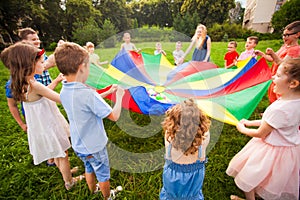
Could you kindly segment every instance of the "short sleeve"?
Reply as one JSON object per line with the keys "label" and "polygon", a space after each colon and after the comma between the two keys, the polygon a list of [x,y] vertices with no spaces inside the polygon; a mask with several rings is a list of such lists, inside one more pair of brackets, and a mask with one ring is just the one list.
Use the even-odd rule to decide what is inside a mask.
{"label": "short sleeve", "polygon": [[264,114],[263,116],[263,120],[265,121],[271,126],[276,129],[289,126],[289,116],[287,112],[283,110],[277,109],[269,110],[267,109]]}
{"label": "short sleeve", "polygon": [[92,95],[94,95],[90,98],[90,102],[88,104],[93,113],[98,117],[102,119],[107,117],[112,111],[112,109],[99,94],[95,91],[93,91]]}
{"label": "short sleeve", "polygon": [[9,98],[13,98],[11,88],[10,87],[11,83],[11,79],[9,79],[6,84],[5,87],[6,97]]}

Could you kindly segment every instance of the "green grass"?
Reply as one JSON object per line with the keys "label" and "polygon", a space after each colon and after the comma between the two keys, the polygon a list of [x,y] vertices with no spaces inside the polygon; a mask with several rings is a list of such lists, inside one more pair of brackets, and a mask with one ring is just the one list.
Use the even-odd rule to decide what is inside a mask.
{"label": "green grass", "polygon": [[[100,194],[96,195],[90,195],[85,181],[83,181],[77,185],[72,190],[67,192],[64,188],[63,180],[57,168],[53,167],[46,167],[44,163],[38,166],[34,166],[28,147],[27,136],[19,127],[10,114],[6,101],[4,86],[9,77],[9,72],[0,62],[0,81],[1,85],[0,106],[1,111],[0,118],[1,122],[0,131],[0,167],[1,171],[0,178],[0,199],[97,199],[102,198]],[[244,195],[237,188],[234,183],[233,179],[225,174],[226,169],[230,160],[246,143],[250,138],[239,133],[234,126],[227,125],[213,120],[211,131],[212,131],[212,136],[208,154],[209,160],[207,164],[206,173],[203,189],[205,198],[211,200],[218,200],[229,199],[230,194]],[[158,199],[162,182],[163,150],[157,157],[149,157],[152,153],[138,159],[134,158],[123,159],[118,153],[110,151],[111,165],[115,166],[111,171],[111,182],[112,188],[122,184],[124,190],[119,195],[119,199],[129,200],[136,199]],[[160,126],[161,117],[151,117],[128,112],[124,110],[119,121],[114,123],[105,119],[105,125],[110,142],[109,149],[112,149],[111,143],[128,152],[139,153],[148,153],[163,149],[163,136]],[[223,57],[226,51],[227,42],[217,42],[212,44],[212,61],[219,66],[223,66]],[[103,49],[97,49],[96,51],[100,56],[101,60],[107,60],[111,61],[119,49],[119,45],[117,48]],[[271,47],[275,50],[279,49],[281,41],[261,41],[256,48],[264,51],[267,47]],[[256,109],[251,118],[256,119],[260,118],[260,113],[264,111],[268,104],[267,98],[265,96]],[[81,166],[80,173],[84,171],[82,163],[70,148],[69,154],[71,166]],[[146,52],[153,52],[155,43],[138,43],[136,46]],[[168,53],[168,59],[172,60],[171,52],[174,51],[175,43],[163,43],[163,49]],[[59,73],[56,67],[50,70],[50,72],[53,78]],[[244,49],[244,43],[239,42],[238,47],[239,53]],[[189,43],[184,43],[183,48],[185,50]],[[59,106],[65,116],[65,114],[61,105]],[[133,173],[133,171],[138,171],[144,173]],[[146,171],[149,169],[153,169],[153,171]],[[61,86],[56,89],[59,91]],[[191,53],[187,59],[190,59]]]}

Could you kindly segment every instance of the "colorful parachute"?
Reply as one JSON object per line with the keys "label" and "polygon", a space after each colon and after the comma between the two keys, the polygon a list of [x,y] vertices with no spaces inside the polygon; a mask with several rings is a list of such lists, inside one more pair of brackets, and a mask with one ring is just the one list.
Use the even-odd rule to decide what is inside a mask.
{"label": "colorful parachute", "polygon": [[[92,87],[96,88],[99,93],[108,89],[111,84],[118,84],[125,88],[125,94],[123,98],[123,107],[132,111],[139,113],[153,115],[162,115],[170,107],[178,103],[187,98],[194,98],[198,106],[211,117],[226,123],[234,125],[242,118],[249,118],[252,113],[264,95],[271,82],[271,74],[268,66],[264,58],[257,61],[253,58],[246,61],[236,69],[229,69],[219,68],[212,63],[198,62],[193,61],[185,63],[177,67],[173,66],[163,55],[152,55],[144,53],[140,54],[132,51],[121,50],[112,61],[108,68],[101,68],[91,64],[90,74],[86,83]],[[114,95],[108,95],[108,99],[115,101]]]}

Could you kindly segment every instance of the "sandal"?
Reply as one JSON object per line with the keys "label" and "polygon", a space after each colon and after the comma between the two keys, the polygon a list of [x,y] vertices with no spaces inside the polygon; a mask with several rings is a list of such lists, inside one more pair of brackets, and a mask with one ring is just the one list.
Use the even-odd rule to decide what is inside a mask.
{"label": "sandal", "polygon": [[81,176],[73,177],[71,182],[69,182],[65,183],[65,186],[66,190],[70,190],[76,183],[84,179],[86,177],[83,175],[79,175]]}
{"label": "sandal", "polygon": [[101,192],[101,191],[99,183],[96,184],[96,188],[93,193],[93,194],[97,194],[97,193]]}
{"label": "sandal", "polygon": [[79,168],[80,167],[76,166],[74,167],[70,170],[72,175],[73,174],[74,174],[78,172]]}
{"label": "sandal", "polygon": [[232,200],[246,200],[242,198],[240,198],[240,197],[235,195],[231,195],[230,198]]}

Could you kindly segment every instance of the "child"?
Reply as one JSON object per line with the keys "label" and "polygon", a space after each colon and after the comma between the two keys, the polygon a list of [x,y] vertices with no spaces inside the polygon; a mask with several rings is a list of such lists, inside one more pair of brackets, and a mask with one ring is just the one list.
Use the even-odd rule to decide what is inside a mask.
{"label": "child", "polygon": [[209,131],[210,121],[206,115],[199,109],[192,99],[188,99],[183,102],[172,107],[166,112],[166,116],[162,124],[164,133],[166,154],[166,160],[163,171],[163,186],[160,193],[160,199],[187,199],[200,200],[204,199],[202,192],[202,188],[205,171],[205,163],[207,162],[205,150],[209,142]]}
{"label": "child", "polygon": [[123,35],[123,39],[124,43],[122,44],[121,45],[121,49],[120,47],[121,51],[123,48],[127,51],[133,51],[131,50],[139,52],[140,50],[136,48],[136,46],[132,43],[131,42],[131,38],[130,33],[126,32]]}
{"label": "child", "polygon": [[[255,200],[255,193],[264,199],[281,199],[298,200],[299,184],[300,152],[300,134],[299,130],[300,114],[300,58],[294,59],[289,58],[282,63],[279,67],[276,74],[273,78],[274,85],[274,91],[282,97],[270,105],[263,114],[262,120],[242,120],[237,124],[237,128],[240,132],[254,138],[252,138],[248,143],[230,162],[226,172],[229,175],[235,177],[235,182],[238,187],[244,191],[247,200]],[[258,126],[258,129],[246,128],[246,126]],[[239,197],[232,195],[230,199],[239,199]]]}
{"label": "child", "polygon": [[192,61],[197,61],[208,62],[210,61],[211,47],[211,38],[207,34],[207,30],[206,26],[202,24],[198,24],[194,35],[191,40],[191,42],[189,46],[185,52],[183,57],[180,60],[179,64],[182,64],[185,58],[189,53],[192,49],[194,46],[195,48],[192,57]]}
{"label": "child", "polygon": [[87,42],[86,45],[87,50],[89,54],[89,61],[97,66],[102,66],[104,64],[108,64],[108,61],[106,61],[100,62],[100,60],[99,56],[95,53],[94,54],[95,47],[94,49],[94,44],[91,42]]}
{"label": "child", "polygon": [[162,44],[159,42],[157,42],[155,46],[156,50],[154,51],[154,55],[163,54],[165,56],[166,56],[166,52],[162,49]]}
{"label": "child", "polygon": [[34,75],[37,74],[42,74],[44,68],[43,64],[44,60],[44,51],[37,48],[30,44],[18,43],[9,47],[9,52],[8,57],[11,76],[11,87],[13,98],[17,101],[22,101],[26,115],[26,119],[28,139],[29,148],[33,158],[34,164],[37,165],[48,159],[53,158],[56,165],[59,169],[62,175],[67,190],[71,189],[75,183],[83,178],[82,176],[72,178],[67,151],[71,146],[68,138],[69,128],[67,121],[60,112],[55,102],[60,102],[59,95],[51,89],[51,85],[56,84],[62,80],[62,78],[56,79],[47,87],[35,80]]}
{"label": "child", "polygon": [[106,146],[108,139],[104,127],[102,119],[107,118],[114,121],[118,120],[121,110],[122,98],[124,94],[124,90],[118,87],[113,86],[109,93],[114,92],[117,88],[116,97],[116,102],[113,109],[108,105],[96,91],[88,87],[84,84],[89,74],[89,56],[87,51],[82,47],[74,43],[67,42],[56,48],[54,55],[58,68],[64,75],[67,81],[63,83],[63,87],[60,95],[63,106],[68,116],[70,123],[70,127],[72,147],[80,159],[84,162],[86,179],[89,188],[91,192],[97,192],[96,186],[95,175],[96,175],[103,195],[105,199],[108,199],[110,192],[110,172],[108,156]]}
{"label": "child", "polygon": [[[264,57],[267,61],[273,62],[271,69],[272,76],[273,75],[275,75],[279,65],[285,57],[289,56],[292,57],[299,57],[300,55],[300,45],[298,44],[298,40],[300,36],[300,21],[294,21],[286,26],[284,29],[282,37],[284,43],[279,50],[275,53],[271,48],[267,48],[266,50],[266,54],[258,50],[255,51],[256,55]],[[270,103],[273,103],[276,99],[277,101],[278,97],[273,91],[274,84],[272,82],[268,90],[268,96]]]}
{"label": "child", "polygon": [[257,46],[258,42],[258,37],[254,36],[249,36],[251,37],[248,37],[246,42],[245,45],[245,51],[241,53],[242,54],[238,57],[237,61],[244,60],[250,57],[250,56],[252,57],[256,57],[255,50],[253,49]]}
{"label": "child", "polygon": [[177,41],[176,44],[176,48],[173,52],[174,61],[175,65],[178,65],[180,60],[184,55],[184,51],[180,48],[182,48],[182,44],[181,41]]}
{"label": "child", "polygon": [[230,41],[227,48],[228,52],[226,53],[224,57],[225,63],[225,67],[226,69],[234,67],[238,57],[239,57],[239,55],[236,50],[237,44],[237,42],[235,41]]}

